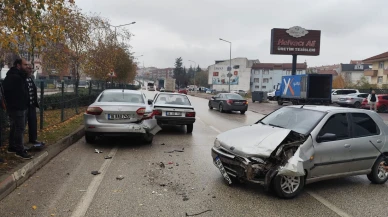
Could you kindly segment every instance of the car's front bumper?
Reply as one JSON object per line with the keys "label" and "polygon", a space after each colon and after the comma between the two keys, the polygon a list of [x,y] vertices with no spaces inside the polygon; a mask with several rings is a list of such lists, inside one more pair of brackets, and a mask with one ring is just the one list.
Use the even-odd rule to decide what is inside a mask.
{"label": "car's front bumper", "polygon": [[195,121],[195,117],[171,117],[159,116],[155,116],[156,121],[157,119],[157,124],[160,125],[184,125],[193,124]]}
{"label": "car's front bumper", "polygon": [[253,183],[263,184],[261,185],[267,186],[266,175],[263,171],[264,171],[265,164],[261,164],[250,160],[248,158],[237,156],[221,148],[217,148],[213,147],[211,153],[213,160],[217,157],[219,157],[228,175],[236,179],[247,181]]}
{"label": "car's front bumper", "polygon": [[84,114],[84,121],[85,131],[90,133],[101,134],[115,134],[138,135],[142,135],[148,133],[154,135],[161,130],[157,123],[154,119],[143,120],[142,122],[138,123],[125,123],[118,124],[108,123],[104,123],[98,122],[94,115]]}

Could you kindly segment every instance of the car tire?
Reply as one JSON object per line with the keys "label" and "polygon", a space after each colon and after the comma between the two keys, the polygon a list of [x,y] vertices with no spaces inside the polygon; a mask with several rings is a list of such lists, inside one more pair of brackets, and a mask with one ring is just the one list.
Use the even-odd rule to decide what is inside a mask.
{"label": "car tire", "polygon": [[387,112],[388,108],[386,105],[380,105],[382,106],[378,107],[377,111],[380,113]]}
{"label": "car tire", "polygon": [[384,163],[385,160],[383,155],[381,155],[376,161],[373,166],[372,169],[371,173],[367,175],[367,178],[374,184],[384,184],[388,179],[388,172],[385,171],[381,164]]}
{"label": "car tire", "polygon": [[357,101],[357,102],[354,103],[354,107],[357,108],[361,108],[361,103]]}
{"label": "car tire", "polygon": [[89,144],[94,144],[96,141],[96,136],[88,132],[85,132],[85,141]]}
{"label": "car tire", "polygon": [[226,111],[223,109],[223,105],[221,104],[219,104],[219,110],[222,114],[223,113]]}
{"label": "car tire", "polygon": [[246,111],[240,111],[241,114],[245,114]]}
{"label": "car tire", "polygon": [[192,133],[193,129],[193,124],[189,124],[185,126],[187,127],[187,133],[190,133],[188,134]]}
{"label": "car tire", "polygon": [[273,186],[274,190],[278,197],[286,199],[290,199],[295,197],[303,190],[305,182],[305,178],[302,176],[295,177],[291,176],[289,176],[277,175],[273,180]]}
{"label": "car tire", "polygon": [[146,144],[152,144],[154,135],[150,134],[151,133],[146,133],[144,137],[144,140]]}
{"label": "car tire", "polygon": [[277,101],[278,105],[283,105],[283,100],[279,99]]}
{"label": "car tire", "polygon": [[208,104],[209,109],[211,109],[212,111],[213,107],[211,105],[210,101]]}

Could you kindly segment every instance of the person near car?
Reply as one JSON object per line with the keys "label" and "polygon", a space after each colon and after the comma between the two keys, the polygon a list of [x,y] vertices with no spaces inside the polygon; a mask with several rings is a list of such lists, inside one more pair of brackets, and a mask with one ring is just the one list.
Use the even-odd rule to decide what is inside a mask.
{"label": "person near car", "polygon": [[370,105],[370,109],[371,111],[373,106],[374,108],[374,110],[377,111],[378,96],[373,89],[370,95],[369,93],[367,100],[368,100],[368,104]]}
{"label": "person near car", "polygon": [[6,107],[10,122],[10,129],[8,153],[15,153],[15,156],[20,157],[24,159],[31,159],[32,157],[27,151],[24,146],[23,137],[24,132],[25,128],[25,121],[29,104],[29,95],[27,83],[27,76],[28,64],[25,59],[16,59],[13,65],[7,73],[5,78],[3,82],[3,87],[6,105]]}
{"label": "person near car", "polygon": [[35,146],[39,146],[40,147],[44,146],[44,143],[37,141],[37,121],[36,108],[39,108],[37,93],[37,89],[35,84],[33,80],[33,69],[31,64],[29,64],[26,81],[27,81],[29,97],[29,102],[26,121],[28,124],[29,143]]}

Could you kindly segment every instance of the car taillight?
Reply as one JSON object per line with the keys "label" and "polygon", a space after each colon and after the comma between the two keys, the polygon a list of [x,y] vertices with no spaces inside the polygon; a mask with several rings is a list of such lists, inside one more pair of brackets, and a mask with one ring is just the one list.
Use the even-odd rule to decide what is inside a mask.
{"label": "car taillight", "polygon": [[229,100],[231,99],[227,100],[227,103],[230,104],[228,105],[233,104],[233,100]]}
{"label": "car taillight", "polygon": [[102,115],[100,114],[104,111],[99,107],[88,107],[86,111],[86,114],[95,115]]}
{"label": "car taillight", "polygon": [[244,105],[248,104],[248,101],[244,101],[243,103]]}
{"label": "car taillight", "polygon": [[153,113],[153,115],[157,116],[158,115],[162,115],[162,111],[160,110],[154,110]]}
{"label": "car taillight", "polygon": [[186,117],[195,117],[196,113],[194,112],[187,112],[186,115]]}
{"label": "car taillight", "polygon": [[145,108],[139,108],[136,112],[138,115],[143,116],[145,113]]}

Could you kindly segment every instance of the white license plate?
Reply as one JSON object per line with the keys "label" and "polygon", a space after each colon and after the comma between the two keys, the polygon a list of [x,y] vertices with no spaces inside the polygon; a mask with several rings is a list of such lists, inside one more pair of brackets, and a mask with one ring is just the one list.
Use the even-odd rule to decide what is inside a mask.
{"label": "white license plate", "polygon": [[130,114],[108,114],[108,120],[122,120],[134,118],[134,115]]}
{"label": "white license plate", "polygon": [[226,181],[230,184],[232,184],[232,182],[229,176],[225,170],[219,157],[217,156],[214,160],[215,164],[220,171]]}
{"label": "white license plate", "polygon": [[180,112],[166,112],[166,115],[169,116],[181,116],[182,113]]}

